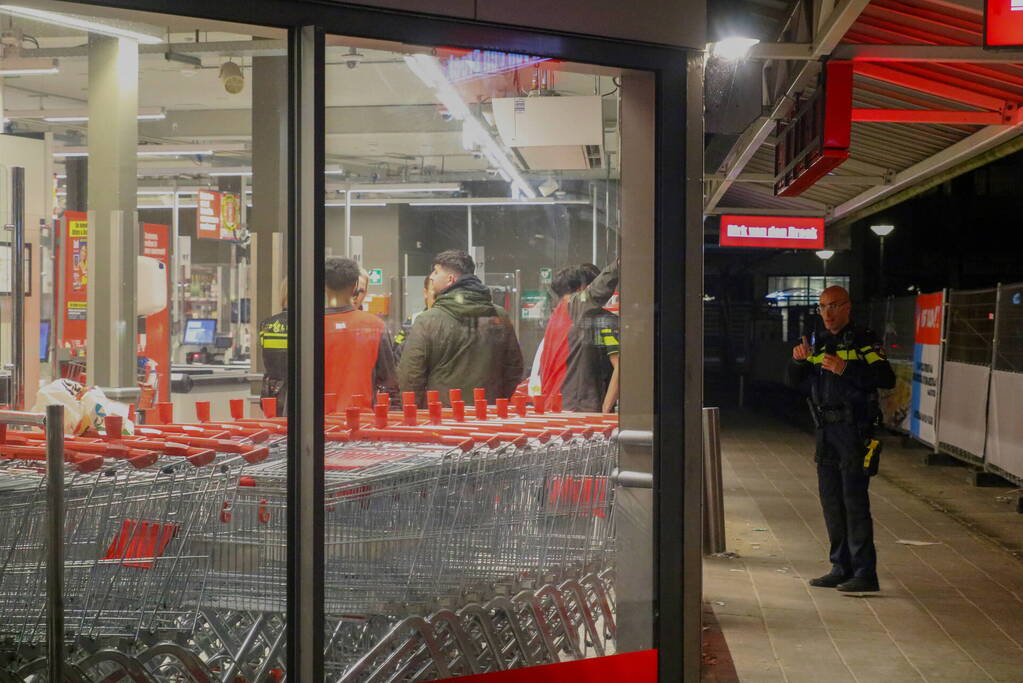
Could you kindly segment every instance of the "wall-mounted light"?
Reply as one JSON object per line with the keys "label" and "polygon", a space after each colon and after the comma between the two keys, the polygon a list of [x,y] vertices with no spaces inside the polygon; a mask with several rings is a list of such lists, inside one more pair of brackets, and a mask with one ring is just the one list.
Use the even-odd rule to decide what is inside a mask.
{"label": "wall-mounted light", "polygon": [[760,41],[759,39],[734,36],[725,38],[709,45],[708,48],[715,57],[731,61],[740,60],[746,57],[753,46],[757,45]]}

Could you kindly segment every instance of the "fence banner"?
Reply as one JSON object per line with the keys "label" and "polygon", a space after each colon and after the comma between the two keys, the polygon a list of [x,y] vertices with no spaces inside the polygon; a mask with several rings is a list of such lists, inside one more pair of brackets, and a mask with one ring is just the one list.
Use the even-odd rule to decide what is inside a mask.
{"label": "fence banner", "polygon": [[940,386],[942,325],[944,299],[943,292],[918,295],[916,301],[915,326],[915,343],[913,367],[910,421],[910,434],[921,442],[933,446],[937,444],[936,419]]}

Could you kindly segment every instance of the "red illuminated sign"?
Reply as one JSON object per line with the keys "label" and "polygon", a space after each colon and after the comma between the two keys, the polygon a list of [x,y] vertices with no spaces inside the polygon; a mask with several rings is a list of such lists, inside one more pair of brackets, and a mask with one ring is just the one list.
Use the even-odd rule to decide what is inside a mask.
{"label": "red illuminated sign", "polygon": [[984,47],[1023,47],[1023,0],[985,0],[984,32]]}
{"label": "red illuminated sign", "polygon": [[721,215],[719,245],[726,246],[797,249],[824,249],[824,219],[819,217],[786,217],[764,216]]}

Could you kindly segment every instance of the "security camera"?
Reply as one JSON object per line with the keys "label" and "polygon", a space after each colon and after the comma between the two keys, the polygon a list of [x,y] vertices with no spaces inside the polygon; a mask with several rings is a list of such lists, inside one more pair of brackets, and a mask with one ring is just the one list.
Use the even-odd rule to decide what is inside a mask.
{"label": "security camera", "polygon": [[357,48],[351,48],[344,56],[345,63],[348,69],[356,69],[365,57],[355,49]]}
{"label": "security camera", "polygon": [[439,110],[440,117],[445,121],[451,121],[453,118],[453,114],[447,108],[441,107]]}
{"label": "security camera", "polygon": [[479,149],[477,148],[472,150],[472,156],[473,158],[478,160],[483,158],[484,156],[483,152]]}

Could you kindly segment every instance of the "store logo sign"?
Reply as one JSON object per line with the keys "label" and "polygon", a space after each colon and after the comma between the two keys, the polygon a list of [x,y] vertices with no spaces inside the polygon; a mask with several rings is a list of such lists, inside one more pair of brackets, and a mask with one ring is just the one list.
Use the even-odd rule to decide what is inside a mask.
{"label": "store logo sign", "polygon": [[824,245],[824,219],[817,217],[788,217],[721,215],[719,245],[726,246],[795,249],[822,249]]}

